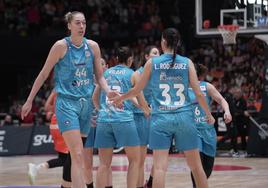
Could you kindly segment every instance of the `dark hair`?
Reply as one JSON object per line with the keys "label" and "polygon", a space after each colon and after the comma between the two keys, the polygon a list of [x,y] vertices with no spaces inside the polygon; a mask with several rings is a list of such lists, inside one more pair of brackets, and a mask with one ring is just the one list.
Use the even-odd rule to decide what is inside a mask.
{"label": "dark hair", "polygon": [[80,14],[84,15],[85,14],[79,11],[71,11],[73,12],[69,12],[65,14],[64,19],[65,17],[65,21],[68,25],[68,23],[72,23],[70,22],[74,19],[73,18],[76,14]]}
{"label": "dark hair", "polygon": [[195,67],[197,74],[198,77],[203,76],[205,77],[206,76],[208,72],[208,68],[202,64],[197,63],[196,65],[195,63]]}
{"label": "dark hair", "polygon": [[117,56],[118,64],[127,64],[127,61],[129,57],[133,56],[133,52],[131,51],[129,47],[123,46],[121,47],[119,47],[117,51]]}
{"label": "dark hair", "polygon": [[173,49],[173,59],[172,66],[174,65],[177,52],[178,45],[180,44],[180,38],[181,38],[179,33],[177,29],[173,28],[168,28],[164,30],[162,34],[162,38],[166,40],[167,47]]}
{"label": "dark hair", "polygon": [[150,53],[153,48],[157,48],[157,47],[153,45],[150,45],[145,48],[143,56],[141,58],[141,62],[140,67],[144,66],[147,61],[145,58],[145,55],[150,55]]}

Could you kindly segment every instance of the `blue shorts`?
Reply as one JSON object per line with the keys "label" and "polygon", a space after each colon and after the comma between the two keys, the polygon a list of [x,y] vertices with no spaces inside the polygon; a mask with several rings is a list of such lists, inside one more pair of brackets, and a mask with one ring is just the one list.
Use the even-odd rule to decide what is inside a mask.
{"label": "blue shorts", "polygon": [[141,144],[140,143],[136,127],[134,121],[130,121],[128,122],[108,123],[97,123],[96,131],[95,144],[94,143],[95,148],[110,148],[117,147],[134,146],[138,146]]}
{"label": "blue shorts", "polygon": [[197,129],[198,131],[198,147],[200,151],[201,152],[209,156],[214,157],[215,157],[216,153],[217,136],[215,128],[212,125],[211,128],[207,129]]}
{"label": "blue shorts", "polygon": [[155,150],[166,150],[170,148],[173,137],[175,140],[175,146],[177,150],[181,151],[185,151],[199,148],[198,147],[198,136],[192,111],[184,111],[179,113],[165,114],[153,114],[151,121],[149,139],[149,148]]}
{"label": "blue shorts", "polygon": [[87,137],[86,142],[84,147],[87,148],[93,148],[94,147],[94,143],[96,134],[96,127],[90,127],[90,131]]}
{"label": "blue shorts", "polygon": [[146,146],[149,142],[149,128],[150,118],[146,118],[143,113],[134,113],[134,118],[135,124],[137,128],[138,135],[140,140],[140,145],[142,146]]}
{"label": "blue shorts", "polygon": [[70,130],[80,130],[81,134],[83,134],[88,135],[88,134],[90,130],[90,122],[92,110],[92,106],[91,99],[89,98],[80,98],[80,99],[65,97],[61,95],[58,95],[56,99],[56,106],[55,110],[59,127],[61,133]]}

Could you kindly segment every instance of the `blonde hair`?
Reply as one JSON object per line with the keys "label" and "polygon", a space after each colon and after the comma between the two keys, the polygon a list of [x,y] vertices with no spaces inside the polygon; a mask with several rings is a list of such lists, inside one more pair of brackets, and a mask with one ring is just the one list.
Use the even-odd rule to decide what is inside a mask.
{"label": "blonde hair", "polygon": [[85,14],[79,11],[73,11],[71,12],[67,12],[64,17],[67,24],[70,23],[72,23],[70,22],[74,19],[73,18],[76,14],[80,14],[84,15]]}

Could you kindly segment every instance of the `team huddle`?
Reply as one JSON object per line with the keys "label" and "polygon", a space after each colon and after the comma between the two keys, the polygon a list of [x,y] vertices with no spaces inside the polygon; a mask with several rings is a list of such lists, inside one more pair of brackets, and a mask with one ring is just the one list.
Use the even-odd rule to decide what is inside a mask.
{"label": "team huddle", "polygon": [[[130,68],[134,58],[130,48],[124,46],[117,48],[117,65],[108,69],[102,65],[101,53],[97,43],[84,37],[86,25],[84,14],[80,12],[71,12],[66,15],[67,26],[70,31],[70,36],[56,42],[51,49],[44,66],[35,81],[30,94],[22,108],[21,117],[24,118],[30,112],[33,99],[53,68],[55,80],[54,92],[56,96],[54,109],[59,129],[69,152],[68,167],[63,169],[63,174],[69,171],[69,175],[64,175],[61,187],[71,187],[78,188],[93,187],[92,167],[93,148],[98,148],[99,163],[95,185],[97,188],[112,187],[112,173],[111,166],[114,147],[123,147],[129,162],[127,176],[127,187],[132,188],[141,187],[149,187],[160,188],[165,187],[165,177],[167,169],[169,149],[174,138],[176,149],[184,154],[191,173],[193,187],[204,188],[208,187],[207,180],[212,171],[216,150],[216,133],[213,125],[215,120],[211,114],[209,106],[213,99],[224,108],[224,119],[227,124],[232,120],[228,104],[214,86],[204,81],[207,70],[203,65],[195,64],[188,58],[177,54],[177,48],[180,43],[180,36],[177,30],[173,28],[165,29],[162,34],[161,43],[162,56],[156,46],[148,46],[145,50],[145,61],[140,63],[139,68],[135,71]],[[153,152],[153,165],[149,179],[144,186],[144,164],[147,152],[147,145]]]}

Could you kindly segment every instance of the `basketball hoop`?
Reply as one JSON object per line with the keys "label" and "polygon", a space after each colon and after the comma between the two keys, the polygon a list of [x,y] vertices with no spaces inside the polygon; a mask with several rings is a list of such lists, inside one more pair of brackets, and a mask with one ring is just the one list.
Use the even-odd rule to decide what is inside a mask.
{"label": "basketball hoop", "polygon": [[239,26],[237,25],[220,25],[219,27],[218,25],[218,30],[221,34],[223,39],[223,44],[236,44],[236,39],[237,31],[239,28]]}

